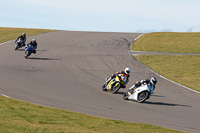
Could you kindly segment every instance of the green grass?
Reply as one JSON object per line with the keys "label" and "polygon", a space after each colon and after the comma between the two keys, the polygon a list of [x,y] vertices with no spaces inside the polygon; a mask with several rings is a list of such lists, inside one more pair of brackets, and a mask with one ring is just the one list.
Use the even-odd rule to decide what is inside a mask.
{"label": "green grass", "polygon": [[[198,55],[192,55],[194,56],[186,55],[177,56],[169,55],[138,55],[140,56],[135,56],[138,60],[150,68],[163,76],[164,76],[176,82],[195,90],[200,91],[200,56]],[[130,46],[130,49],[136,51],[148,51],[163,52],[190,53],[200,53],[200,33],[150,33],[144,35],[134,43]]]}
{"label": "green grass", "polygon": [[200,91],[200,55],[157,55],[142,55],[138,56],[135,56],[136,58],[147,66],[154,70],[158,73],[170,79],[183,85],[198,91]]}
{"label": "green grass", "polygon": [[140,51],[147,51],[160,52],[164,52],[181,53],[200,53],[200,33],[174,33],[170,32],[170,33],[165,32],[167,33],[161,32],[163,33],[151,33],[145,34],[140,38],[133,44],[130,47],[131,50]]}
{"label": "green grass", "polygon": [[[120,132],[133,133],[131,132],[138,133],[161,133],[159,132],[166,133],[181,133],[181,132],[156,126],[145,124],[134,123],[115,120],[99,118],[100,117],[95,117],[73,112],[62,110],[52,108],[48,108],[36,105],[29,103],[16,100],[0,96],[0,133],[103,133],[107,132],[112,133]],[[15,39],[24,32],[26,32],[28,36],[48,32],[53,30],[30,29],[12,28],[0,28],[0,43],[10,40]]]}
{"label": "green grass", "polygon": [[115,133],[119,132],[122,133],[150,133],[179,133],[181,132],[156,126],[145,124],[134,123],[116,120],[106,119],[97,117],[89,116],[84,114],[78,113],[62,110],[51,108],[44,107],[24,102],[15,100],[0,96],[0,133],[106,133],[104,132]]}
{"label": "green grass", "polygon": [[53,31],[55,30],[40,29],[31,29],[15,28],[8,28],[0,27],[0,43],[1,43],[11,40],[15,39],[23,33],[25,32],[27,36],[27,37],[33,35],[44,33],[52,31]]}

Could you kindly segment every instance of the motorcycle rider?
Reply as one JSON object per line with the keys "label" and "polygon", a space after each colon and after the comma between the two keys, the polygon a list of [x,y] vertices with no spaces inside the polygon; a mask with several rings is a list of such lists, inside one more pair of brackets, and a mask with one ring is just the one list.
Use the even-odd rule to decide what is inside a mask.
{"label": "motorcycle rider", "polygon": [[[124,68],[126,69],[119,72],[117,72],[113,74],[112,75],[110,78],[106,79],[106,84],[108,85],[109,82],[118,75],[121,74],[122,74],[126,77],[127,81],[126,85],[128,83],[130,75],[130,68],[126,67],[128,68]],[[113,84],[114,84],[114,83],[113,82]],[[111,84],[111,86],[112,86],[112,85]]]}
{"label": "motorcycle rider", "polygon": [[26,33],[24,33],[18,37],[15,42],[16,43],[18,39],[21,39],[22,41],[22,46],[25,46],[26,38]]}
{"label": "motorcycle rider", "polygon": [[36,39],[32,39],[32,41],[28,44],[27,43],[27,47],[29,45],[32,45],[34,48],[33,53],[36,54],[37,44]]}
{"label": "motorcycle rider", "polygon": [[157,78],[153,77],[149,80],[150,79],[148,79],[135,82],[133,86],[129,88],[129,90],[131,93],[137,88],[141,86],[141,85],[150,84],[150,85],[153,89],[154,91],[155,87],[155,86],[157,82]]}

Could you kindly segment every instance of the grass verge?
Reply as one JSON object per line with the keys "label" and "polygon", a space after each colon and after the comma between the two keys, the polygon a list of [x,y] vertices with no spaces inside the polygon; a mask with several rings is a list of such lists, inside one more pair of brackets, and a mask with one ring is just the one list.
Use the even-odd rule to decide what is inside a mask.
{"label": "grass verge", "polygon": [[200,53],[200,33],[177,33],[169,32],[171,33],[165,32],[161,32],[163,33],[151,33],[145,34],[133,43],[130,47],[131,50],[140,51],[146,51],[159,52],[163,52],[182,53]]}
{"label": "grass verge", "polygon": [[21,34],[25,32],[27,36],[27,37],[33,35],[44,33],[52,31],[53,31],[55,30],[40,29],[32,29],[16,28],[8,28],[0,27],[0,43],[2,43],[10,40],[17,39],[18,36],[23,35]]}
{"label": "grass verge", "polygon": [[140,55],[134,57],[150,68],[160,74],[170,79],[183,85],[198,91],[200,91],[200,68],[200,55],[157,55]]}
{"label": "grass verge", "polygon": [[181,132],[156,126],[145,124],[141,124],[115,120],[100,118],[78,113],[62,110],[52,108],[48,108],[28,103],[11,99],[6,97],[0,96],[0,133],[106,133],[104,132],[114,133],[118,132],[123,133],[133,133],[131,132],[138,133],[147,133],[145,132],[152,133],[181,133]]}
{"label": "grass verge", "polygon": [[[135,56],[138,60],[150,68],[163,76],[164,76],[176,82],[195,90],[200,91],[200,84],[199,80],[200,74],[200,59],[199,55],[192,55],[194,56],[186,55],[177,56],[169,55],[137,55],[139,56]],[[143,36],[130,46],[130,50],[139,51],[165,52],[178,53],[200,53],[200,33],[147,33],[149,34],[144,34]]]}

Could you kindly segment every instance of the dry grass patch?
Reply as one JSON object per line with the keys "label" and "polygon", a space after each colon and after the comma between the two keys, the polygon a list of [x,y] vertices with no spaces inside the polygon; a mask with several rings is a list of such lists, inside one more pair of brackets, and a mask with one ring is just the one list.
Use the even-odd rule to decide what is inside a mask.
{"label": "dry grass patch", "polygon": [[138,55],[140,56],[135,56],[137,59],[150,68],[160,74],[170,79],[183,85],[198,91],[200,91],[200,55],[158,55]]}
{"label": "dry grass patch", "polygon": [[151,33],[145,34],[139,39],[131,45],[130,49],[132,50],[139,51],[146,51],[159,52],[163,52],[182,53],[200,53],[200,33],[181,33],[165,32],[159,33],[159,32],[157,33]]}
{"label": "dry grass patch", "polygon": [[84,114],[78,113],[62,110],[52,108],[48,108],[28,103],[15,100],[0,96],[0,133],[106,133],[104,132],[113,133],[118,133],[116,132],[125,133],[155,133],[181,133],[181,132],[156,126],[145,124],[134,123],[122,121],[106,119],[90,116]]}
{"label": "dry grass patch", "polygon": [[0,43],[1,43],[11,40],[15,39],[23,33],[25,32],[27,36],[29,36],[39,34],[53,31],[54,30],[39,29],[35,29],[19,28],[8,28],[0,27]]}

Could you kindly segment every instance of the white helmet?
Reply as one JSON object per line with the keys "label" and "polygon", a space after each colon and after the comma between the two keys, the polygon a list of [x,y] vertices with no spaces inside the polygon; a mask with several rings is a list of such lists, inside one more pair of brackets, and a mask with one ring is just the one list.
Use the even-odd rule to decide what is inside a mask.
{"label": "white helmet", "polygon": [[157,82],[157,78],[153,77],[152,77],[150,81],[151,83],[155,85]]}
{"label": "white helmet", "polygon": [[125,68],[124,72],[128,75],[130,72],[130,68],[126,67],[128,68]]}
{"label": "white helmet", "polygon": [[32,39],[33,42],[36,42],[36,39]]}

